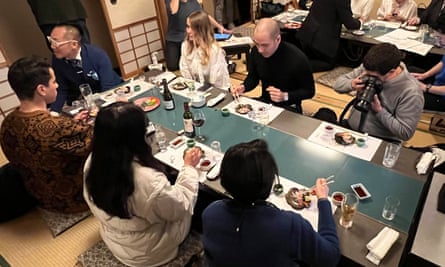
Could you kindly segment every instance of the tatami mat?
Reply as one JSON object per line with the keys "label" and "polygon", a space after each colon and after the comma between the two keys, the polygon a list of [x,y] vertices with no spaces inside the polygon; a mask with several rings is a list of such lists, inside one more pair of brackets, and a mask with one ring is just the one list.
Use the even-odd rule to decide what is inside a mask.
{"label": "tatami mat", "polygon": [[46,224],[37,210],[34,210],[21,217],[9,222],[0,224],[0,250],[2,255],[11,266],[26,267],[44,266],[48,267],[52,266],[57,267],[68,267],[75,266],[77,256],[100,240],[99,231],[99,224],[93,216],[87,218],[54,239]]}

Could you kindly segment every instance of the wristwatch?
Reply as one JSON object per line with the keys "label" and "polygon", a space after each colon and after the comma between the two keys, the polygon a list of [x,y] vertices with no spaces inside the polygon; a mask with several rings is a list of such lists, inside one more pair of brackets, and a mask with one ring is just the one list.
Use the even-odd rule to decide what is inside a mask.
{"label": "wristwatch", "polygon": [[432,86],[432,84],[427,84],[426,87],[426,91],[424,91],[428,93]]}

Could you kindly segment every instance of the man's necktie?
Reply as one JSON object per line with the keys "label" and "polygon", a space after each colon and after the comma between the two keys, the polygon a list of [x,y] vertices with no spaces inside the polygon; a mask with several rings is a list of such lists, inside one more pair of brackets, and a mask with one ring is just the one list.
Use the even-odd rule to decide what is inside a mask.
{"label": "man's necktie", "polygon": [[80,60],[76,59],[67,59],[66,61],[75,69],[78,74],[81,74],[83,71],[82,64]]}

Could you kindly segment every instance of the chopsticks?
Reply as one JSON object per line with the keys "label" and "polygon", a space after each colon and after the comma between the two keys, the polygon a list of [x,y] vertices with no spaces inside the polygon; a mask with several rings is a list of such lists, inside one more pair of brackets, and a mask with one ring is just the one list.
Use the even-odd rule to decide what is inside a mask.
{"label": "chopsticks", "polygon": [[[326,178],[326,182],[323,184],[321,185],[327,185],[335,182],[336,181],[332,179],[336,176],[334,175],[332,175]],[[313,185],[310,189],[311,190],[313,190],[316,186],[317,185]]]}
{"label": "chopsticks", "polygon": [[235,92],[233,95],[235,102],[235,103],[240,104],[240,99],[238,93],[239,92]]}

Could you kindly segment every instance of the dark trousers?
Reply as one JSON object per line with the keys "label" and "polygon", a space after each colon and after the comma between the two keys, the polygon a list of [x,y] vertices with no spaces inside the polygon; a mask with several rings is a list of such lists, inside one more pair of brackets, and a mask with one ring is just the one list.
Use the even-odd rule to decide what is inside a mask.
{"label": "dark trousers", "polygon": [[182,42],[178,42],[166,41],[166,59],[167,69],[170,71],[175,71],[179,69],[179,62],[181,54],[181,46]]}
{"label": "dark trousers", "polygon": [[424,105],[424,109],[428,110],[441,111],[445,111],[445,100],[444,96],[433,94],[428,93],[424,93],[425,104]]}

